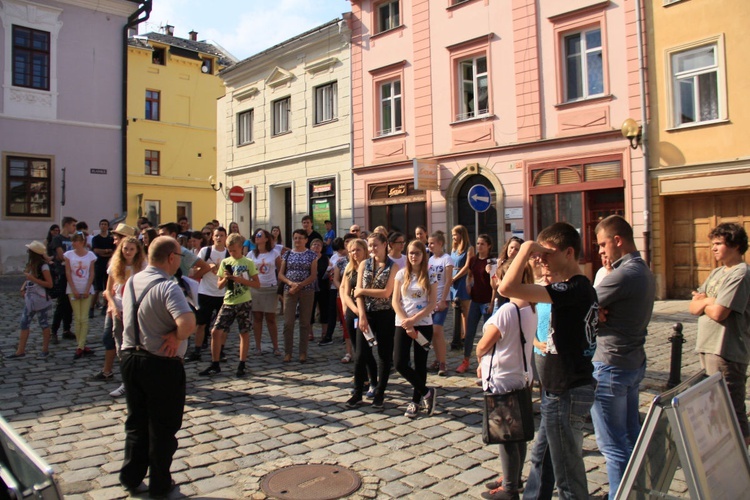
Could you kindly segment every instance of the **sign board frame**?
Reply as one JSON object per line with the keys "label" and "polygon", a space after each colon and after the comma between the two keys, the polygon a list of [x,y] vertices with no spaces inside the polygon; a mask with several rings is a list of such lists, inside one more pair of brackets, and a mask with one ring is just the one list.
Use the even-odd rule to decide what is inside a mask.
{"label": "sign board frame", "polygon": [[439,172],[438,163],[436,160],[432,160],[413,158],[414,182],[414,189],[426,191],[429,190],[438,191],[439,189],[438,170]]}

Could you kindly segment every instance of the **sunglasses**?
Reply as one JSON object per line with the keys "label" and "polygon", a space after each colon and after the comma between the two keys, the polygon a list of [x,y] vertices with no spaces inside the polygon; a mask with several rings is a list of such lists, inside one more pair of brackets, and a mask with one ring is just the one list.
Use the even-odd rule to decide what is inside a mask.
{"label": "sunglasses", "polygon": [[255,237],[258,238],[265,236],[263,232],[259,232],[257,233],[256,233]]}

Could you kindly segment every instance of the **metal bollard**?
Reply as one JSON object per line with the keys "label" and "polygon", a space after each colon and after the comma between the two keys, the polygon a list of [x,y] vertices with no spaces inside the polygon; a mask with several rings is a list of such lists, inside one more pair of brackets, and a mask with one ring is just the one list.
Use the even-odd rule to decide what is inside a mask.
{"label": "metal bollard", "polygon": [[670,389],[680,384],[681,380],[682,348],[682,346],[686,341],[682,332],[683,330],[683,325],[678,322],[673,325],[674,334],[668,339],[672,344],[671,351],[670,372],[667,384],[667,389]]}

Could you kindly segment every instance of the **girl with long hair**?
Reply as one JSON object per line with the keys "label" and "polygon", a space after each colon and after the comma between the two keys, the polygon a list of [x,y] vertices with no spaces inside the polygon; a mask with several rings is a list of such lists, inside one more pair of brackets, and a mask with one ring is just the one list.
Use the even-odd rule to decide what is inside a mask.
{"label": "girl with long hair", "polygon": [[[477,375],[482,381],[483,389],[488,392],[502,394],[521,389],[532,382],[531,365],[532,348],[537,326],[537,316],[535,305],[524,300],[512,298],[507,302],[484,324],[482,337],[478,343],[476,353],[479,363]],[[525,459],[527,448],[526,441],[500,444],[499,456],[503,475],[501,479],[486,484],[490,492],[481,495],[487,498],[497,498],[518,499],[521,488],[521,470]],[[531,264],[526,264],[522,282],[526,284],[533,284],[535,280]],[[498,273],[502,279],[510,264],[510,259],[500,266]],[[524,371],[524,358],[518,354],[522,350],[529,371]],[[521,343],[521,333],[523,333],[525,343]]]}
{"label": "girl with long hair", "polygon": [[47,293],[52,287],[53,283],[46,255],[46,245],[38,241],[25,245],[28,249],[28,259],[24,270],[25,280],[20,292],[24,300],[24,308],[21,319],[19,342],[15,353],[6,357],[11,359],[26,357],[25,349],[30,333],[30,323],[34,316],[38,314],[38,322],[43,334],[42,349],[39,358],[46,358],[49,354],[49,345],[51,332],[48,320],[48,314],[52,306],[52,302]]}
{"label": "girl with long hair", "polygon": [[453,279],[453,258],[444,252],[445,236],[442,231],[435,231],[428,239],[429,248],[432,253],[428,265],[429,272],[437,277],[437,294],[436,305],[432,314],[433,326],[433,344],[435,351],[436,359],[431,369],[438,372],[439,376],[447,376],[447,351],[444,330],[444,326],[449,308],[451,286]]}
{"label": "girl with long hair", "polygon": [[[454,335],[451,344],[451,350],[460,350],[463,346],[463,340],[466,334],[469,309],[471,298],[466,286],[467,277],[469,273],[469,263],[475,253],[474,248],[470,243],[468,231],[463,225],[457,225],[451,230],[452,240],[452,246],[451,257],[453,261],[453,280],[451,286],[451,300],[459,303],[461,313],[460,317],[461,325],[459,338],[459,329],[454,328]],[[454,322],[458,322],[460,318],[454,318]]]}
{"label": "girl with long hair", "polygon": [[373,335],[377,342],[378,382],[374,393],[372,406],[381,409],[384,405],[384,396],[393,363],[393,355],[395,324],[395,314],[391,302],[395,275],[398,271],[398,266],[389,259],[387,253],[387,239],[383,234],[375,232],[368,236],[368,249],[371,257],[360,263],[358,271],[358,281],[355,296],[358,308],[358,328],[356,347],[355,382],[354,394],[347,402],[347,407],[353,407],[362,401],[362,391],[364,383],[365,367],[373,353],[365,336],[365,332]]}
{"label": "girl with long hair", "polygon": [[253,290],[252,294],[253,300],[253,328],[256,347],[255,352],[256,356],[262,354],[261,342],[264,317],[271,339],[273,348],[273,353],[276,357],[281,355],[278,342],[278,330],[276,313],[277,309],[276,303],[277,277],[278,270],[281,264],[281,257],[275,246],[274,240],[270,232],[263,229],[257,229],[254,234],[253,239],[256,248],[247,255],[255,264],[261,286]]}
{"label": "girl with long hair", "polygon": [[[406,267],[396,272],[392,304],[395,314],[395,328],[394,354],[396,369],[413,387],[412,401],[408,404],[405,416],[414,419],[422,409],[428,416],[433,414],[436,396],[436,389],[426,387],[428,350],[418,342],[420,334],[427,342],[431,342],[433,337],[432,314],[436,304],[437,286],[435,275],[429,273],[427,250],[422,241],[414,240],[408,245]],[[413,345],[414,355],[414,367],[410,367],[410,351]]]}
{"label": "girl with long hair", "polygon": [[[112,378],[115,356],[119,357],[119,350],[123,340],[123,309],[122,298],[127,280],[134,275],[147,267],[147,257],[143,247],[136,237],[126,237],[121,239],[110,262],[105,297],[108,301],[107,316],[106,321],[111,321],[111,329],[106,328],[103,340],[105,348],[105,356],[103,370],[93,378],[99,380],[107,380]],[[113,397],[121,397],[125,395],[124,383],[109,394]]]}
{"label": "girl with long hair", "polygon": [[46,247],[46,252],[50,257],[54,256],[54,251],[50,248],[53,239],[60,234],[61,230],[59,224],[52,224],[49,229],[46,237],[44,243]]}
{"label": "girl with long hair", "polygon": [[145,255],[149,254],[148,253],[148,249],[152,241],[156,239],[158,235],[157,231],[152,228],[144,228],[141,232],[141,239]]}

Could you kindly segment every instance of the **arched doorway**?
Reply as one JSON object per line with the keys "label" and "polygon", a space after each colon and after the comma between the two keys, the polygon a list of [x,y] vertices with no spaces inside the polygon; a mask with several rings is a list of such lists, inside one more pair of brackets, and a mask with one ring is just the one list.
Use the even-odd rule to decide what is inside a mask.
{"label": "arched doorway", "polygon": [[[498,240],[498,230],[497,197],[494,185],[489,179],[480,174],[474,174],[465,178],[456,193],[456,207],[457,223],[466,227],[468,231],[473,245],[478,234],[487,234],[491,236],[493,240],[492,254],[496,256],[500,243]],[[479,213],[475,212],[469,204],[468,199],[469,190],[476,184],[480,184],[487,187],[492,197],[491,207],[486,211]]]}

